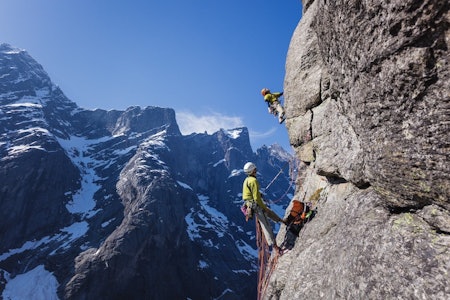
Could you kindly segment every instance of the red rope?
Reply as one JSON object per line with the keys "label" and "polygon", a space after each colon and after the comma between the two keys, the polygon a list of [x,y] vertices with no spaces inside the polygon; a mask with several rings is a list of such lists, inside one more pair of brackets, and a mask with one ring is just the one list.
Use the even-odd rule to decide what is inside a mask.
{"label": "red rope", "polygon": [[[279,253],[275,250],[275,254],[271,257],[268,245],[263,235],[260,224],[257,217],[255,215],[256,240],[258,251],[259,268],[258,275],[258,295],[257,299],[260,300],[262,299],[268,286],[271,276],[275,268],[278,261]],[[298,173],[298,169],[297,160],[291,160],[289,163],[289,176],[291,180],[288,188],[282,197],[274,201],[271,201],[271,203],[275,203],[281,201],[288,192],[294,183],[297,179]],[[282,168],[279,173],[275,177],[269,184],[266,188],[267,189],[275,180],[282,172]],[[294,174],[295,168],[297,166],[297,174]]]}
{"label": "red rope", "polygon": [[267,254],[269,251],[268,246],[266,242],[262,233],[261,226],[259,222],[257,217],[255,216],[256,237],[256,241],[258,250],[258,259],[259,263],[258,278],[258,287],[257,289],[258,295],[257,299],[260,300],[262,295],[261,294],[263,282],[264,282],[266,265],[268,258],[267,259]]}
{"label": "red rope", "polygon": [[274,255],[272,260],[271,258],[269,248],[262,232],[260,224],[257,217],[255,216],[256,235],[256,239],[258,250],[259,269],[258,276],[258,295],[257,299],[259,300],[263,299],[263,296],[268,285],[270,277],[277,263],[279,254],[277,251]]}

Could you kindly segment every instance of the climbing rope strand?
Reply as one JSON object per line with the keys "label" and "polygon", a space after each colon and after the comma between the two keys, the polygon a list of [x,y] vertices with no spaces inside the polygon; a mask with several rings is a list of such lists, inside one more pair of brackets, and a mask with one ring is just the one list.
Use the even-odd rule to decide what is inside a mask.
{"label": "climbing rope strand", "polygon": [[267,287],[268,287],[269,281],[273,272],[278,261],[279,254],[280,253],[276,252],[272,259],[269,260],[269,265],[268,272],[266,269],[266,275],[264,279],[264,281],[261,286],[261,290],[260,294],[262,299],[264,295],[265,295]]}
{"label": "climbing rope strand", "polygon": [[260,223],[258,221],[257,217],[255,217],[256,233],[257,244],[258,250],[259,268],[258,277],[258,295],[257,299],[259,300],[263,299],[263,297],[268,286],[269,280],[277,263],[279,254],[276,250],[273,256],[271,256],[269,251],[269,247],[263,235]]}
{"label": "climbing rope strand", "polygon": [[[289,161],[289,173],[290,183],[288,187],[282,196],[275,200],[271,201],[268,202],[273,203],[277,203],[281,201],[287,194],[296,180],[297,180],[298,173],[296,174],[294,174],[294,170],[295,170],[294,166],[296,166],[296,159],[294,159]],[[265,190],[270,186],[279,175],[282,171],[282,168],[280,171],[266,188]]]}
{"label": "climbing rope strand", "polygon": [[287,194],[292,186],[293,182],[294,181],[291,181],[289,186],[286,190],[282,196],[275,200],[269,202],[273,203],[277,203],[281,201]]}
{"label": "climbing rope strand", "polygon": [[265,188],[264,190],[267,190],[273,183],[282,172],[283,174],[283,170],[281,167],[280,170],[278,173],[272,180]]}
{"label": "climbing rope strand", "polygon": [[261,226],[258,221],[258,217],[255,217],[256,235],[256,239],[258,251],[259,268],[258,275],[258,287],[257,292],[258,296],[257,299],[260,300],[262,296],[261,292],[264,281],[268,256],[268,246],[262,233]]}
{"label": "climbing rope strand", "polygon": [[[263,235],[262,230],[257,217],[255,215],[256,235],[256,239],[258,250],[259,267],[258,278],[258,295],[257,299],[259,300],[263,299],[270,280],[270,278],[277,264],[279,255],[278,251],[274,250],[276,252],[270,257],[269,247]],[[296,175],[294,179],[294,163],[292,160],[289,163],[289,176],[291,179],[290,184],[284,195],[276,201],[280,201],[287,193],[292,186],[292,185],[297,179]],[[283,171],[281,168],[278,173],[265,189],[267,189],[276,179]]]}

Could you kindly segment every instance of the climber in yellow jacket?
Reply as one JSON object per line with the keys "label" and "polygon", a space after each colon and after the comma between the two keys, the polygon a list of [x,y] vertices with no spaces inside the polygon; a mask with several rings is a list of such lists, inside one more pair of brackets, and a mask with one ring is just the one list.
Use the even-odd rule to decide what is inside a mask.
{"label": "climber in yellow jacket", "polygon": [[264,236],[269,247],[271,246],[275,249],[279,249],[276,243],[275,237],[268,219],[268,217],[277,222],[283,222],[283,220],[274,212],[267,207],[262,198],[259,188],[260,188],[258,180],[256,179],[257,169],[255,164],[251,162],[247,162],[244,166],[244,171],[247,175],[247,176],[243,183],[243,189],[242,196],[244,201],[247,208],[247,216],[255,214],[261,226]]}
{"label": "climber in yellow jacket", "polygon": [[262,96],[264,97],[264,101],[268,104],[268,109],[269,113],[276,115],[274,116],[278,115],[279,123],[281,124],[285,119],[285,112],[283,107],[280,102],[279,98],[283,95],[283,92],[281,92],[271,93],[269,89],[264,87],[261,91]]}

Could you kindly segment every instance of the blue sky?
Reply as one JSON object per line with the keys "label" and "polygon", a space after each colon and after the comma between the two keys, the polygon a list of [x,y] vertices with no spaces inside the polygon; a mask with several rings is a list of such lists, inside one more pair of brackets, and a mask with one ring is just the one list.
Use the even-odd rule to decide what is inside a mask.
{"label": "blue sky", "polygon": [[264,86],[274,91],[282,91],[285,71],[285,60],[291,36],[301,17],[301,0],[295,0],[135,0],[131,1],[107,0],[0,0],[0,41],[28,51],[45,69],[53,80],[69,98],[83,108],[117,109],[123,110],[132,105],[169,107],[175,109],[180,127],[184,135],[194,131],[212,133],[221,128],[229,129],[242,126],[249,128],[253,150],[262,145],[277,143],[290,150],[286,126],[278,124],[277,119],[268,113],[260,92]]}

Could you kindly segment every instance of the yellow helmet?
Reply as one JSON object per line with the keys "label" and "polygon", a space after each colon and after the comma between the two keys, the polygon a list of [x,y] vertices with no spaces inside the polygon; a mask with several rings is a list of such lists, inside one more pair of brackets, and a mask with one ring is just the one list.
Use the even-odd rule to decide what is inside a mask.
{"label": "yellow helmet", "polygon": [[263,88],[261,91],[262,96],[264,96],[269,93],[270,93],[270,90],[267,88]]}

